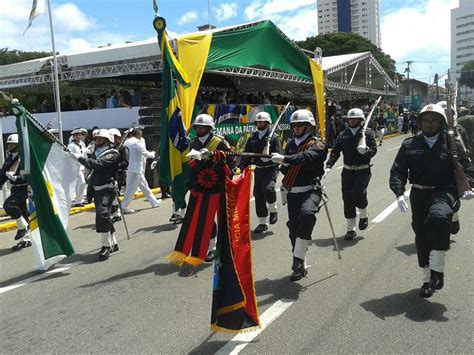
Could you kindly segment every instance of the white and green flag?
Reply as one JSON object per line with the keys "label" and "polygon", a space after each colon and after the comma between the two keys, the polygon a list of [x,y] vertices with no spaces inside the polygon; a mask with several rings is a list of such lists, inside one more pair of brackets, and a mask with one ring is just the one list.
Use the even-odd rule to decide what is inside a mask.
{"label": "white and green flag", "polygon": [[15,105],[21,114],[17,116],[16,124],[19,135],[19,145],[21,157],[21,170],[29,175],[29,183],[32,189],[34,208],[30,217],[31,238],[36,259],[36,268],[40,270],[46,270],[56,263],[75,252],[68,238],[66,231],[71,203],[71,197],[74,192],[74,183],[79,173],[79,163],[72,159],[60,144],[56,142],[46,133],[44,128],[20,105]]}
{"label": "white and green flag", "polygon": [[30,27],[34,19],[40,15],[45,13],[46,11],[45,0],[33,0],[32,7],[30,14],[28,23],[26,28],[23,33],[23,36],[26,32]]}

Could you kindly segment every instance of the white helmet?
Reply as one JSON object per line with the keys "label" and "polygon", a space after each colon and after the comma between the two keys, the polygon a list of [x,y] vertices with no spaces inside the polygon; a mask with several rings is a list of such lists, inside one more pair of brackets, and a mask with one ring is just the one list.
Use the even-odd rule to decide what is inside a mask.
{"label": "white helmet", "polygon": [[17,144],[19,143],[19,139],[18,134],[10,134],[12,135],[8,136],[7,140],[7,144]]}
{"label": "white helmet", "polygon": [[301,109],[296,111],[291,115],[290,121],[290,125],[294,123],[302,122],[305,123],[310,123],[313,127],[317,126],[313,115],[311,111],[305,109]]}
{"label": "white helmet", "polygon": [[111,128],[110,130],[109,128],[109,132],[114,136],[122,137],[122,136],[119,130],[115,128]]}
{"label": "white helmet", "polygon": [[417,119],[418,122],[421,122],[423,116],[427,113],[431,112],[436,114],[442,118],[443,118],[443,120],[447,125],[447,119],[445,110],[441,105],[437,104],[430,104],[423,107],[418,116]]}
{"label": "white helmet", "polygon": [[214,124],[214,120],[211,115],[205,114],[199,114],[196,118],[193,123],[193,127],[197,126],[195,125],[202,126],[207,126],[212,128],[210,129],[214,129],[215,128]]}
{"label": "white helmet", "polygon": [[107,139],[112,143],[114,142],[114,138],[112,134],[110,133],[108,129],[100,129],[96,135],[93,137],[102,137]]}
{"label": "white helmet", "polygon": [[93,138],[99,133],[100,129],[94,129],[92,132],[92,136]]}
{"label": "white helmet", "polygon": [[83,134],[87,135],[87,130],[83,128],[77,127],[78,128],[74,128],[71,132],[71,135],[78,134]]}
{"label": "white helmet", "polygon": [[270,114],[267,112],[259,112],[256,116],[254,120],[254,122],[267,122],[271,124],[272,122]]}
{"label": "white helmet", "polygon": [[359,118],[363,120],[365,120],[365,116],[363,110],[359,108],[352,108],[354,109],[350,109],[347,113],[347,119],[354,118]]}

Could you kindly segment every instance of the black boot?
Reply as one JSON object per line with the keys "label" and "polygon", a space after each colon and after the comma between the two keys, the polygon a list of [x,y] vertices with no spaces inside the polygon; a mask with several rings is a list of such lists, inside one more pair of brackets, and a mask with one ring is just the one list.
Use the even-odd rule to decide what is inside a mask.
{"label": "black boot", "polygon": [[101,261],[106,260],[108,259],[111,252],[111,249],[112,248],[103,246],[99,252],[99,258]]}
{"label": "black boot", "polygon": [[458,219],[457,221],[451,222],[451,234],[453,234],[453,235],[458,233],[460,229],[460,223]]}
{"label": "black boot", "polygon": [[359,230],[365,230],[368,226],[368,218],[360,218],[359,223]]}
{"label": "black boot", "polygon": [[111,221],[112,219],[112,223],[114,223],[118,222],[122,220],[122,217],[119,215],[114,215],[116,216],[112,216]]}
{"label": "black boot", "polygon": [[205,261],[208,262],[213,262],[215,258],[215,254],[216,250],[214,248],[213,250],[209,250],[205,258]]}
{"label": "black boot", "polygon": [[16,234],[14,238],[16,240],[18,240],[22,238],[28,233],[28,229],[18,229]]}
{"label": "black boot", "polygon": [[24,248],[30,247],[32,245],[31,241],[21,241],[11,248],[11,250],[15,251],[20,250]]}
{"label": "black boot", "polygon": [[304,260],[300,259],[296,257],[293,257],[293,264],[292,268],[293,272],[291,276],[290,277],[290,281],[298,281],[300,280],[307,275],[307,270],[304,266]]}
{"label": "black boot", "polygon": [[270,211],[269,222],[271,225],[275,224],[278,220],[278,213],[276,212],[271,212]]}
{"label": "black boot", "polygon": [[443,288],[444,284],[444,273],[431,270],[431,276],[429,284],[430,288],[434,290],[439,290]]}
{"label": "black boot", "polygon": [[356,236],[356,232],[354,231],[348,231],[344,237],[345,240],[353,240]]}
{"label": "black boot", "polygon": [[259,234],[264,232],[268,230],[268,226],[265,224],[259,224],[256,228],[254,232],[255,234]]}
{"label": "black boot", "polygon": [[420,296],[424,298],[428,298],[432,296],[434,292],[434,290],[430,288],[429,284],[427,281],[425,284],[424,282],[420,290]]}

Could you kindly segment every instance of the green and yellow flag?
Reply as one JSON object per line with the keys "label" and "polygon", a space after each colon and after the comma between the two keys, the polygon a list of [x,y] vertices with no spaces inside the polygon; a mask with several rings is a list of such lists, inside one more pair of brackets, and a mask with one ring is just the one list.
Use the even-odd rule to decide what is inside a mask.
{"label": "green and yellow flag", "polygon": [[182,119],[180,105],[176,89],[174,83],[175,78],[181,86],[186,87],[190,86],[187,76],[172,50],[167,37],[166,28],[166,22],[164,18],[158,16],[153,20],[153,25],[158,34],[158,41],[162,55],[163,64],[162,81],[162,112],[160,132],[161,136],[160,149],[160,182],[167,184],[172,186],[172,194],[176,210],[185,206],[186,182],[188,178],[188,171],[187,162],[189,159],[185,156],[189,151],[189,145],[186,135],[186,130]]}

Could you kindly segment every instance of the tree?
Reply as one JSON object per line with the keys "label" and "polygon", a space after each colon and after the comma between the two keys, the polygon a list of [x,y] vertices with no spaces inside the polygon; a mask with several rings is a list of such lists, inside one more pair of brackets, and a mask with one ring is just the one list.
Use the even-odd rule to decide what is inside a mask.
{"label": "tree", "polygon": [[312,51],[317,47],[321,47],[324,56],[331,56],[364,52],[370,52],[380,64],[391,78],[394,77],[396,68],[395,65],[395,61],[388,55],[378,48],[367,39],[355,33],[337,32],[328,34],[309,37],[304,41],[296,42],[296,44],[302,48]]}
{"label": "tree", "polygon": [[8,48],[0,48],[0,65],[4,65],[9,64],[41,58],[50,56],[51,54],[47,52],[28,52],[17,50],[8,50]]}
{"label": "tree", "polygon": [[461,72],[459,83],[461,85],[465,85],[469,87],[470,88],[474,88],[474,60],[472,60],[468,62],[462,67]]}

